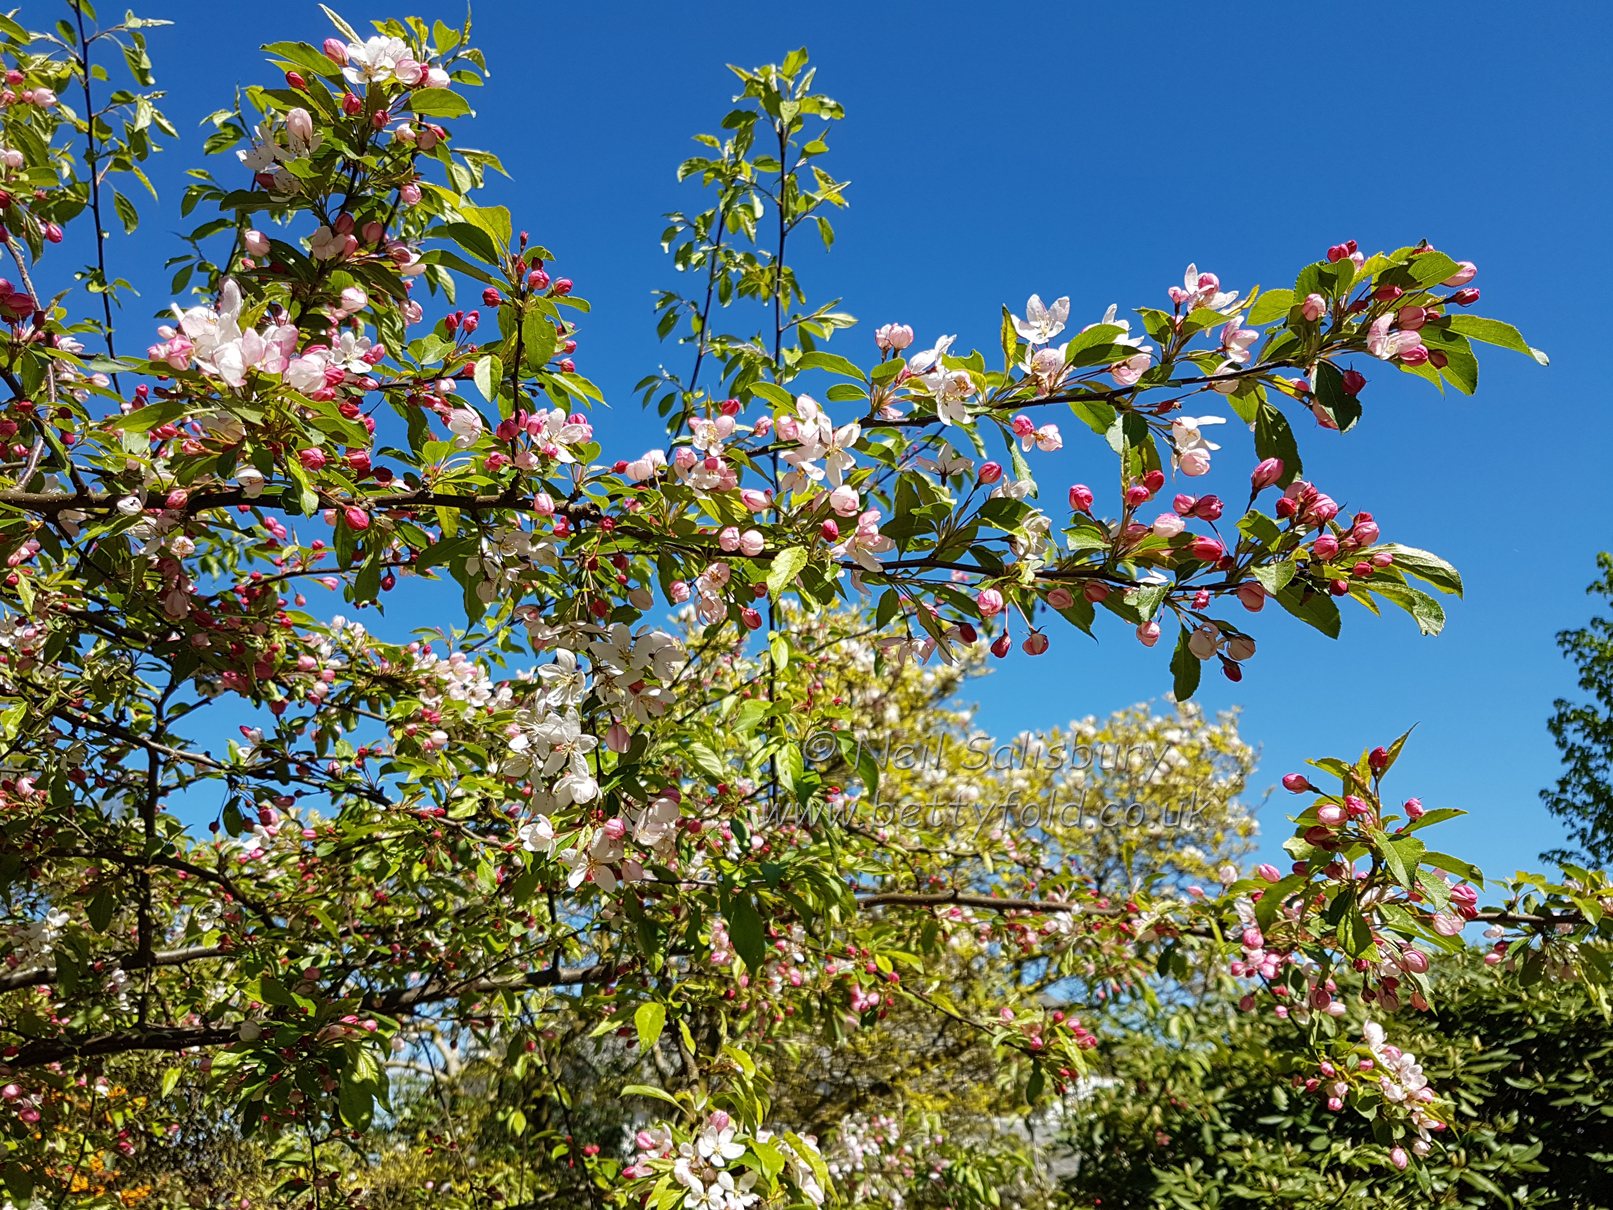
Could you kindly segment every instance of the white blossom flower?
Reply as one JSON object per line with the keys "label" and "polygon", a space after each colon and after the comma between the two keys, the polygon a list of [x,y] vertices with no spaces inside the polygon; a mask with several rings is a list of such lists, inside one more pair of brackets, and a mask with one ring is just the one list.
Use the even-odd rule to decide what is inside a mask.
{"label": "white blossom flower", "polygon": [[1031,344],[1046,344],[1064,330],[1070,309],[1070,298],[1060,297],[1050,307],[1044,306],[1038,294],[1033,294],[1028,300],[1026,308],[1026,318],[1012,317],[1012,323],[1019,336]]}

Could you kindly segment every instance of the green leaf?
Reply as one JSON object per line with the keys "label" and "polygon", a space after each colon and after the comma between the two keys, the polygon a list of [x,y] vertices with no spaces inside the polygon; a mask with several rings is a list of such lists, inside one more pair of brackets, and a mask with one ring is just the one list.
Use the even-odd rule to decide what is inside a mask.
{"label": "green leaf", "polygon": [[110,889],[102,889],[92,899],[87,908],[87,916],[90,924],[98,932],[104,933],[110,925],[116,905],[115,897]]}
{"label": "green leaf", "polygon": [[1434,598],[1411,586],[1397,581],[1381,580],[1376,579],[1361,587],[1377,594],[1410,613],[1424,635],[1438,635],[1442,630],[1446,621],[1444,610]]}
{"label": "green leaf", "polygon": [[728,912],[730,937],[733,942],[735,951],[744,962],[753,977],[762,969],[768,953],[762,920],[749,896],[742,892],[736,892],[731,898]]}
{"label": "green leaf", "polygon": [[165,1098],[171,1094],[182,1073],[182,1068],[178,1064],[168,1067],[163,1073],[160,1096]]}
{"label": "green leaf", "polygon": [[1341,626],[1341,618],[1337,606],[1327,592],[1314,590],[1308,584],[1292,583],[1275,595],[1278,602],[1289,612],[1332,638],[1338,638]]}
{"label": "green leaf", "polygon": [[1522,352],[1532,356],[1539,364],[1549,365],[1549,357],[1543,352],[1528,345],[1517,328],[1501,321],[1472,315],[1454,315],[1449,317],[1448,324],[1449,329],[1472,339]]}
{"label": "green leaf", "polygon": [[1381,551],[1392,555],[1394,566],[1404,572],[1408,572],[1429,583],[1441,592],[1454,594],[1460,597],[1463,592],[1463,582],[1460,573],[1446,561],[1427,551],[1391,543],[1372,548],[1374,554]]}
{"label": "green leaf", "polygon": [[125,229],[125,234],[132,234],[137,227],[139,222],[138,211],[132,202],[118,191],[114,190],[113,195],[114,208]]}
{"label": "green leaf", "polygon": [[655,1047],[666,1023],[666,1010],[663,1004],[652,1000],[640,1005],[633,1016],[642,1053],[647,1054]]}
{"label": "green leaf", "polygon": [[775,601],[796,578],[809,562],[809,555],[806,549],[801,547],[789,547],[775,556],[766,581],[770,595]]}
{"label": "green leaf", "polygon": [[1252,325],[1260,325],[1285,317],[1294,304],[1294,291],[1286,289],[1276,289],[1259,293],[1247,316],[1247,322]]}
{"label": "green leaf", "polygon": [[1251,569],[1253,577],[1270,595],[1275,595],[1287,586],[1295,574],[1295,564],[1289,560],[1281,562],[1257,566]]}
{"label": "green leaf", "polygon": [[1317,364],[1315,378],[1315,400],[1332,419],[1340,432],[1347,432],[1357,423],[1363,411],[1358,399],[1344,392],[1343,373],[1333,362],[1323,360]]}
{"label": "green leaf", "polygon": [[621,1090],[621,1096],[634,1095],[655,1098],[681,1108],[680,1103],[671,1095],[660,1089],[643,1085],[626,1085]]}
{"label": "green leaf", "polygon": [[486,355],[477,360],[474,371],[474,382],[483,397],[491,403],[496,402],[503,375],[503,366],[500,358],[493,355]]}
{"label": "green leaf", "polygon": [[1303,468],[1295,438],[1285,416],[1268,401],[1263,401],[1258,410],[1255,423],[1255,441],[1257,457],[1263,460],[1272,457],[1281,458],[1284,468],[1283,473],[1277,485],[1286,487],[1302,474]]}
{"label": "green leaf", "polygon": [[449,118],[456,118],[472,113],[471,107],[463,97],[449,89],[435,88],[423,88],[409,94],[409,107],[416,115]]}
{"label": "green leaf", "polygon": [[750,385],[748,389],[754,395],[759,396],[776,406],[787,410],[793,408],[795,403],[795,397],[781,387],[775,384],[767,382],[757,382]]}
{"label": "green leaf", "polygon": [[1189,649],[1188,642],[1191,632],[1185,626],[1180,629],[1177,643],[1170,667],[1174,677],[1174,695],[1179,703],[1190,699],[1198,687],[1202,671],[1202,663]]}
{"label": "green leaf", "polygon": [[821,369],[831,373],[867,381],[861,369],[845,357],[821,351],[813,350],[802,355],[795,368],[798,372],[813,369]]}
{"label": "green leaf", "polygon": [[1447,871],[1482,888],[1485,883],[1481,870],[1465,860],[1436,851],[1426,851],[1422,858],[1422,863]]}
{"label": "green leaf", "polygon": [[774,671],[781,674],[788,667],[790,656],[790,648],[788,638],[781,630],[773,633],[769,640],[770,652]]}
{"label": "green leaf", "polygon": [[526,313],[521,329],[522,356],[528,368],[534,370],[543,368],[552,357],[558,341],[557,329],[541,310],[534,308]]}
{"label": "green leaf", "polygon": [[1414,281],[1425,288],[1434,286],[1456,274],[1461,266],[1446,254],[1435,251],[1423,254],[1412,259],[1406,267]]}

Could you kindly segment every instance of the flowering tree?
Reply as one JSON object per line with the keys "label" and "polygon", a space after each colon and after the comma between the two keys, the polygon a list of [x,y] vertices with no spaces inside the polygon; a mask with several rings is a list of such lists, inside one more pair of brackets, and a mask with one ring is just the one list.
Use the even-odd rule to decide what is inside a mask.
{"label": "flowering tree", "polygon": [[[1048,653],[1044,608],[1089,632],[1113,614],[1150,647],[1174,627],[1174,692],[1185,701],[1207,662],[1241,678],[1266,601],[1336,637],[1342,598],[1401,606],[1429,634],[1444,620],[1434,592],[1460,592],[1457,572],[1306,482],[1291,415],[1348,435],[1361,414],[1366,365],[1473,391],[1476,340],[1535,354],[1509,324],[1472,316],[1474,267],[1421,244],[1371,256],[1341,243],[1284,289],[1242,295],[1192,266],[1163,306],[1071,328],[1069,299],[1002,312],[1000,362],[888,324],[871,367],[825,348],[852,320],[829,306],[810,311],[784,253],[805,224],[827,243],[845,189],[819,167],[841,107],[814,89],[804,50],[739,77],[737,107],[683,171],[715,192],[712,210],[673,218],[666,240],[699,288],[660,298],[663,334],[686,331],[692,368],[641,384],[668,424],[667,445],[613,461],[587,415],[601,394],[575,364],[585,303],[506,209],[472,201],[497,159],[459,141],[485,62],[462,29],[410,19],[267,48],[282,78],[243,90],[207,142],[229,167],[195,172],[181,211],[202,213],[173,281],[193,294],[139,356],[115,336],[100,206],[109,171],[137,174],[158,119],[147,96],[96,93],[98,53],[119,38],[140,85],[151,78],[136,20],[98,32],[80,2],[53,36],[2,24],[6,244],[19,280],[6,285],[4,553],[3,820],[6,1189],[70,1191],[170,1139],[180,1080],[232,1129],[278,1148],[288,1196],[362,1198],[333,1185],[389,1100],[388,1055],[429,1059],[432,1030],[471,1031],[567,1104],[566,1063],[541,1024],[556,1003],[666,1060],[659,1082],[619,1090],[669,1117],[620,1158],[564,1129],[544,1146],[578,1172],[590,1203],[744,1207],[839,1198],[817,1143],[770,1113],[770,1066],[800,1041],[876,1026],[890,996],[977,1033],[1032,1103],[1082,1070],[1083,1034],[1059,1011],[983,1012],[948,997],[939,957],[961,931],[988,956],[1035,955],[1082,917],[1083,978],[1179,978],[1220,963],[1307,1035],[1328,1105],[1373,1116],[1387,1163],[1433,1146],[1447,1109],[1379,1020],[1346,1030],[1328,981],[1340,963],[1366,973],[1375,1016],[1428,1003],[1427,967],[1478,913],[1476,869],[1425,847],[1420,832],[1452,814],[1382,797],[1400,743],[1317,765],[1335,781],[1298,815],[1293,871],[1224,869],[1219,894],[1138,884],[1118,903],[1070,870],[1025,860],[914,867],[891,841],[811,817],[842,791],[878,792],[848,710],[787,670],[821,657],[805,618],[846,601],[863,608],[879,677],[989,641],[993,655]],[[1527,933],[1523,972],[1603,976],[1601,880],[1581,870],[1492,918]],[[1065,406],[1119,462],[1109,486],[1073,485],[1046,509],[1029,460],[1063,445],[1055,407]],[[1234,522],[1217,494],[1181,492],[1149,521],[1170,479],[1210,481],[1223,405],[1254,433],[1248,504]],[[60,225],[88,212],[95,229],[90,315],[44,287]],[[376,622],[400,585],[437,604],[455,584],[455,621],[410,642]],[[168,1059],[155,1096],[103,1109],[119,1063]],[[738,640],[762,662],[741,705],[708,671]],[[715,331],[725,305],[760,302],[771,322],[752,337]],[[167,808],[179,798],[219,804],[210,837],[190,835]],[[513,1195],[466,1165],[453,1194],[476,1204]],[[659,601],[688,606],[688,634],[648,623]],[[323,591],[341,593],[343,614],[308,606]],[[768,836],[788,803],[807,820]]]}

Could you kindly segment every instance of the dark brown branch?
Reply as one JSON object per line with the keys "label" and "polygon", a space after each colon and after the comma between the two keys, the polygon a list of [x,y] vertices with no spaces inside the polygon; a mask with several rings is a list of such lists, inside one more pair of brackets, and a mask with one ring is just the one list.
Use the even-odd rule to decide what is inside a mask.
{"label": "dark brown branch", "polygon": [[[138,953],[122,954],[106,960],[105,970],[119,968],[128,971],[152,967],[175,966],[229,955],[230,951],[217,946],[193,946],[180,949],[152,952],[147,959]],[[51,984],[57,980],[57,967],[53,964],[0,973],[0,992],[8,992],[21,988]]]}

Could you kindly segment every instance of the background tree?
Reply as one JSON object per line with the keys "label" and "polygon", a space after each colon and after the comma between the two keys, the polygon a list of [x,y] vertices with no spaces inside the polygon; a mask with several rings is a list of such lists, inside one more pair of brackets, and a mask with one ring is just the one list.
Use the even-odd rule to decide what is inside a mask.
{"label": "background tree", "polygon": [[[1060,1136],[1061,1206],[1280,1208],[1457,1206],[1600,1209],[1611,1204],[1605,1173],[1613,1141],[1609,1077],[1613,1038],[1603,996],[1580,984],[1520,988],[1499,983],[1474,954],[1441,974],[1439,1006],[1405,1039],[1433,1078],[1453,1091],[1460,1133],[1456,1145],[1430,1158],[1411,1180],[1398,1181],[1368,1122],[1343,1119],[1305,1091],[1308,1065],[1292,1053],[1293,1031],[1274,1015],[1242,1012],[1227,994],[1159,1011],[1147,1028],[1104,1036],[1095,1077],[1067,1113]],[[1274,1057],[1297,1068],[1288,1088],[1262,1076]]]}
{"label": "background tree", "polygon": [[[1599,865],[1613,859],[1613,619],[1594,615],[1586,628],[1558,632],[1557,644],[1578,669],[1578,689],[1592,695],[1592,702],[1578,705],[1559,698],[1547,725],[1568,769],[1554,789],[1540,792],[1549,812],[1568,822],[1570,838],[1578,849],[1555,850],[1541,854],[1543,860],[1561,861],[1586,860]],[[1587,593],[1613,599],[1613,556],[1605,552],[1597,557],[1603,577],[1588,586]]]}

